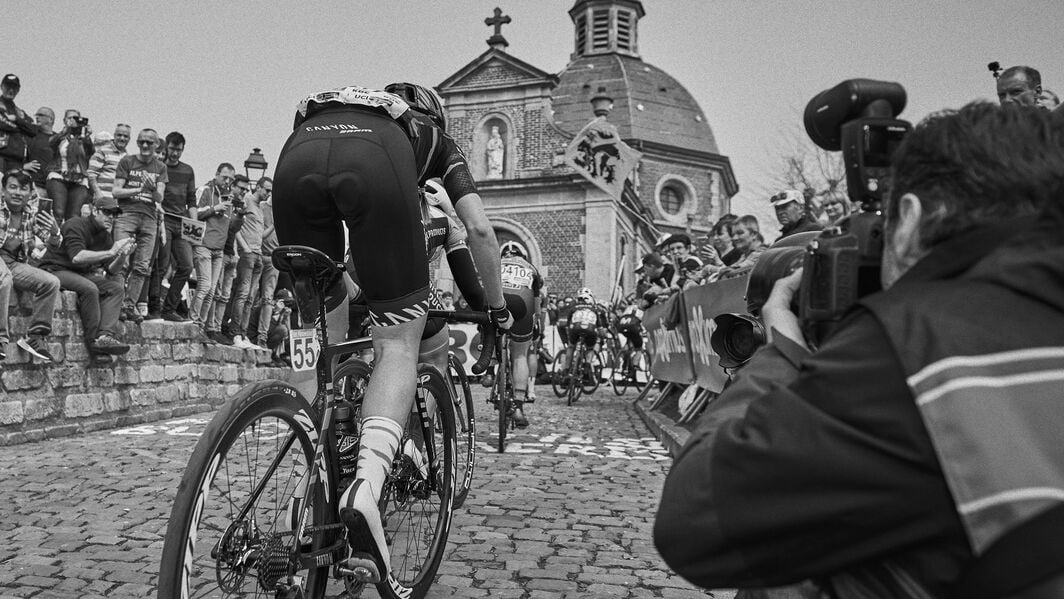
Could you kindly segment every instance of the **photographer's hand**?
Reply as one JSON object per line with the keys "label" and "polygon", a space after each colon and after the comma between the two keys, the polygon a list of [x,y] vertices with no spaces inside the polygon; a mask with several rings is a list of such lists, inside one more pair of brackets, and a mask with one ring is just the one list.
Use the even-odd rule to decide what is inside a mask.
{"label": "photographer's hand", "polygon": [[768,342],[772,344],[775,335],[782,335],[804,347],[807,347],[801,328],[798,317],[790,308],[793,299],[799,288],[802,278],[802,269],[798,269],[790,275],[777,281],[768,299],[762,308],[762,316],[768,338]]}

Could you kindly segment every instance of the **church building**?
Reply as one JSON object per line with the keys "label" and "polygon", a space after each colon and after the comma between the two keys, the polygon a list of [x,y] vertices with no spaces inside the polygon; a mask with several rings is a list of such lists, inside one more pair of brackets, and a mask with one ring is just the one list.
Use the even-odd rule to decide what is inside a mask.
{"label": "church building", "polygon": [[[568,65],[558,74],[546,72],[510,53],[500,28],[511,20],[499,9],[485,22],[494,28],[487,50],[436,86],[446,106],[449,131],[465,152],[499,241],[521,244],[545,278],[549,289],[563,296],[587,285],[599,299],[633,292],[640,259],[663,234],[688,231],[692,238],[707,234],[713,222],[728,211],[738,187],[728,158],[720,154],[706,116],[689,92],[664,70],[641,60],[638,27],[645,10],[639,0],[576,0],[569,12],[574,28],[573,49]],[[592,182],[565,157],[587,124],[602,118],[639,160],[625,180],[617,181],[615,194]]]}

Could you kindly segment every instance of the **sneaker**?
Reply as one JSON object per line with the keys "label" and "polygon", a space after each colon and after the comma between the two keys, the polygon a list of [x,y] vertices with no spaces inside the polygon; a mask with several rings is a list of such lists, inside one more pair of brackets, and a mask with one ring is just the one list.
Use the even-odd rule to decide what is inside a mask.
{"label": "sneaker", "polygon": [[191,320],[175,312],[166,312],[161,315],[161,318],[166,321],[180,323],[189,322]]}
{"label": "sneaker", "polygon": [[162,313],[155,311],[151,311],[149,310],[145,317],[145,321],[160,321],[164,319]]}
{"label": "sneaker", "polygon": [[105,334],[97,337],[90,347],[90,351],[96,354],[119,355],[128,352],[131,347],[127,344],[123,343],[111,336]]}
{"label": "sneaker", "polygon": [[235,335],[232,340],[232,345],[237,348],[242,349],[249,349],[253,347],[244,337],[240,335]]}
{"label": "sneaker", "polygon": [[535,403],[536,397],[535,392],[531,389],[529,389],[525,399],[525,403]]}
{"label": "sneaker", "polygon": [[148,304],[145,302],[138,302],[136,305],[136,310],[142,317],[146,316],[149,312],[148,308]]}
{"label": "sneaker", "polygon": [[207,333],[208,338],[214,341],[219,344],[229,346],[233,346],[234,344],[232,339],[218,331],[213,331]]}
{"label": "sneaker", "polygon": [[137,309],[127,306],[128,307],[123,307],[120,313],[120,319],[129,322],[136,324],[143,322],[144,318]]}
{"label": "sneaker", "polygon": [[47,348],[47,343],[43,337],[34,335],[35,336],[26,336],[19,339],[17,345],[25,351],[43,362],[50,363],[53,359]]}

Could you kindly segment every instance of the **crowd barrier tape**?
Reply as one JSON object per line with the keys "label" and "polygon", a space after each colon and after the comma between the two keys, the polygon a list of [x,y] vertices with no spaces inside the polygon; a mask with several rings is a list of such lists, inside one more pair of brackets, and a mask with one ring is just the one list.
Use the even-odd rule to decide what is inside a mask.
{"label": "crowd barrier tape", "polygon": [[719,394],[729,377],[719,365],[719,355],[713,351],[710,340],[715,327],[713,317],[723,313],[746,313],[745,293],[748,276],[744,276],[696,286],[675,295],[665,302],[650,307],[644,312],[643,324],[647,331],[652,360],[651,373],[656,380],[687,385],[695,383],[701,388]]}

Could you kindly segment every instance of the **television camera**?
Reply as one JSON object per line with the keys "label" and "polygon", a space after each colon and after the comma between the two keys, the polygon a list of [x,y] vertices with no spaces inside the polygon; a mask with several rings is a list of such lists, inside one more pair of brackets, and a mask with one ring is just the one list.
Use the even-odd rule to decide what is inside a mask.
{"label": "television camera", "polygon": [[825,231],[796,234],[783,239],[764,252],[750,274],[746,296],[748,314],[723,314],[715,317],[716,327],[710,341],[724,368],[735,368],[745,363],[766,339],[760,312],[776,281],[803,267],[802,280],[794,307],[800,318],[807,341],[815,346],[830,332],[846,312],[861,296],[880,290],[880,267],[883,245],[882,201],[888,189],[891,157],[911,128],[911,123],[896,118],[906,106],[906,92],[899,83],[863,79],[850,79],[819,93],[810,100],[804,111],[804,126],[811,140],[826,151],[842,151],[845,166],[848,194],[859,211],[842,219]]}

